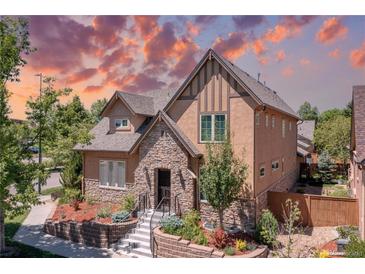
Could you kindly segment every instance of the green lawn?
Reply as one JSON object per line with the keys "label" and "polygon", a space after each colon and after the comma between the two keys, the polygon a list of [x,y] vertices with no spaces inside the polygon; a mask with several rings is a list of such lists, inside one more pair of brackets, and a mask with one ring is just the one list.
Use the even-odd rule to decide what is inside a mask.
{"label": "green lawn", "polygon": [[17,253],[16,257],[23,258],[61,258],[60,256],[52,254],[52,253],[45,251],[26,245],[16,242],[12,240],[13,236],[14,236],[24,220],[27,216],[29,212],[24,213],[26,214],[20,215],[12,219],[5,218],[5,237],[6,245],[8,246],[15,247],[18,251],[18,255]]}

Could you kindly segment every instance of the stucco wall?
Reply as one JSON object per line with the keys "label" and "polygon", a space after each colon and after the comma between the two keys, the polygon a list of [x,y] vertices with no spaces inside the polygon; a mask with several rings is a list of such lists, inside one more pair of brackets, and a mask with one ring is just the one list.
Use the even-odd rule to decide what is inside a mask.
{"label": "stucco wall", "polygon": [[[264,111],[256,111],[260,113],[260,123],[254,127],[255,131],[255,196],[257,196],[261,193],[275,184],[287,175],[286,174],[294,172],[298,169],[297,160],[297,128],[295,119],[271,109],[268,108]],[[279,167],[276,171],[272,170],[272,161],[279,161]],[[260,178],[259,170],[262,165],[265,167],[265,176]],[[282,120],[285,119],[285,137],[282,136]],[[266,128],[265,114],[268,114],[269,122]],[[272,117],[275,116],[275,128],[272,127]],[[291,122],[291,130],[289,130],[289,122]],[[290,190],[290,185],[287,186]],[[295,179],[291,182],[294,183]]]}

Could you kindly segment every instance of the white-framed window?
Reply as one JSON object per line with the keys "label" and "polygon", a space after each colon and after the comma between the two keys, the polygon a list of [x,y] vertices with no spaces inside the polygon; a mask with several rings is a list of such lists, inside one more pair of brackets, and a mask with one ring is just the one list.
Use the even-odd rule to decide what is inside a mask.
{"label": "white-framed window", "polygon": [[224,114],[201,114],[200,121],[200,142],[223,142],[225,138],[226,134],[226,115]]}
{"label": "white-framed window", "polygon": [[118,129],[125,129],[129,127],[129,123],[128,119],[115,119],[115,128]]}
{"label": "white-framed window", "polygon": [[286,124],[285,119],[282,119],[282,137],[285,138],[286,128]]}
{"label": "white-framed window", "polygon": [[293,130],[292,129],[292,122],[290,120],[289,125],[289,131]]}
{"label": "white-framed window", "polygon": [[272,128],[275,128],[275,115],[272,115],[271,118],[271,124]]}
{"label": "white-framed window", "polygon": [[99,182],[101,186],[107,186],[112,187],[125,188],[126,168],[125,161],[102,160],[101,160],[99,162]]}
{"label": "white-framed window", "polygon": [[272,171],[275,171],[279,169],[279,161],[275,160],[276,161],[272,161]]}
{"label": "white-framed window", "polygon": [[255,123],[256,125],[260,125],[260,113],[258,112],[256,112],[255,117]]}
{"label": "white-framed window", "polygon": [[259,174],[260,178],[261,178],[265,176],[265,166],[264,165],[260,165],[259,172]]}
{"label": "white-framed window", "polygon": [[265,114],[265,127],[268,128],[269,126],[269,115],[267,114]]}

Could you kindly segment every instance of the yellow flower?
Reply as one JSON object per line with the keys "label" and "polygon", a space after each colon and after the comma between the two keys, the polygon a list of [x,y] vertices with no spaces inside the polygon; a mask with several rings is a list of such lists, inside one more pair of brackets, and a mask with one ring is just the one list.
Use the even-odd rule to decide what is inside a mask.
{"label": "yellow flower", "polygon": [[330,255],[328,250],[321,250],[319,253],[319,258],[329,258]]}

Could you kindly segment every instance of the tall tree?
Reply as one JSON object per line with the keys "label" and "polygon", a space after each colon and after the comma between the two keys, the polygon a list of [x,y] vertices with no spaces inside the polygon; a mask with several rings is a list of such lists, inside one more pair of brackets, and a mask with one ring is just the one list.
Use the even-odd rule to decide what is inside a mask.
{"label": "tall tree", "polygon": [[298,114],[302,120],[316,120],[317,122],[319,113],[317,107],[312,107],[310,103],[306,101],[299,107]]}
{"label": "tall tree", "polygon": [[109,101],[105,98],[101,99],[99,99],[91,105],[90,111],[93,123],[95,124],[99,122],[101,119],[101,115],[100,117],[101,112],[107,103]]}
{"label": "tall tree", "polygon": [[[26,20],[22,18],[18,18],[0,17],[0,254],[6,252],[5,245],[5,228],[4,224],[5,216],[12,216],[20,214],[38,202],[38,198],[33,186],[32,182],[40,171],[38,165],[32,162],[30,153],[26,151],[28,130],[25,126],[16,126],[9,118],[10,111],[9,104],[9,92],[6,86],[8,82],[19,81],[20,68],[26,64],[24,56],[32,52],[29,40],[28,25]],[[11,188],[15,190],[11,192]]]}
{"label": "tall tree", "polygon": [[337,108],[332,108],[334,109],[329,109],[323,112],[319,115],[318,122],[319,124],[327,122],[339,116],[343,116],[344,114],[344,110]]}
{"label": "tall tree", "polygon": [[203,193],[209,203],[218,212],[220,228],[223,228],[223,216],[224,210],[228,208],[232,203],[240,197],[240,195],[245,194],[248,190],[246,183],[247,169],[247,165],[240,159],[234,156],[231,141],[228,139],[221,144],[207,144],[207,155],[206,162],[201,169],[200,184]]}
{"label": "tall tree", "polygon": [[346,117],[342,115],[338,115],[333,118],[319,124],[314,133],[314,142],[316,149],[320,152],[327,151],[330,155],[332,157],[345,163],[349,158],[350,154],[349,147],[350,141],[351,121],[351,117]]}

